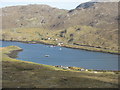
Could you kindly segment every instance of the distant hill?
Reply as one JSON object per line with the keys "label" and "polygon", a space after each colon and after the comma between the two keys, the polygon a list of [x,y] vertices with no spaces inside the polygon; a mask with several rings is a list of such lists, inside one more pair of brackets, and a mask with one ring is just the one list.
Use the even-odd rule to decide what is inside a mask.
{"label": "distant hill", "polygon": [[49,27],[54,23],[57,21],[56,18],[57,17],[62,14],[66,13],[66,10],[62,10],[55,8],[53,8],[47,5],[28,5],[26,6],[17,6],[7,7],[2,9],[2,17],[3,21],[2,19],[3,23],[2,21],[3,25],[3,29],[6,28],[11,28],[26,27],[41,27],[39,28],[43,27],[43,25],[49,26]]}
{"label": "distant hill", "polygon": [[83,3],[76,7],[76,9],[85,8],[83,9],[88,8],[89,8],[93,6],[94,6],[94,4],[98,3],[96,2],[85,2],[87,3]]}
{"label": "distant hill", "polygon": [[[88,2],[86,3],[80,4],[80,5],[76,7],[76,9],[68,11],[66,10],[61,9],[53,8],[47,5],[35,5],[17,6],[7,7],[2,9],[2,13],[3,25],[2,24],[3,29],[5,28],[9,28],[26,27],[41,27],[45,26],[45,27],[50,29],[57,28],[64,28],[69,27],[75,25],[84,25],[95,26],[99,26],[101,29],[102,27],[104,28],[107,26],[105,25],[112,27],[110,28],[115,28],[117,21],[118,12],[117,5],[118,7],[117,3],[114,2],[110,3],[100,3],[92,2]],[[111,25],[111,23],[115,23]],[[108,27],[107,28],[108,30]]]}
{"label": "distant hill", "polygon": [[[2,15],[0,15],[2,18],[2,29],[5,30],[3,29],[24,28],[38,28],[47,30],[51,30],[59,35],[60,35],[63,36],[58,38],[64,38],[64,42],[77,45],[82,45],[91,47],[96,47],[113,50],[118,50],[118,19],[119,21],[118,12],[118,3],[116,2],[87,2],[79,5],[74,9],[72,10],[67,10],[55,8],[51,7],[47,5],[35,5],[15,6],[2,8]],[[65,35],[61,35],[61,32],[56,32],[60,30],[66,30],[65,34],[63,31],[63,34]],[[5,35],[4,36],[4,38],[7,38]]]}

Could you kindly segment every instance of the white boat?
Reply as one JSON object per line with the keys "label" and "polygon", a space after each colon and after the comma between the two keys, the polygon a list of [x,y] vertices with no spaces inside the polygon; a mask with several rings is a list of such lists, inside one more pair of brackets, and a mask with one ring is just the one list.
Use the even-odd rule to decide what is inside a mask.
{"label": "white boat", "polygon": [[62,48],[58,49],[61,50],[62,50]]}
{"label": "white boat", "polygon": [[52,44],[50,47],[54,47]]}
{"label": "white boat", "polygon": [[45,55],[45,57],[49,57],[51,55]]}

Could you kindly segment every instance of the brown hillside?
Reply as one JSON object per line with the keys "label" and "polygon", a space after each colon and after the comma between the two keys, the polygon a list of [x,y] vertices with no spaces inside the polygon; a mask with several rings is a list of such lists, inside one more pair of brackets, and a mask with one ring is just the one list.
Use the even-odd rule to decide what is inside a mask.
{"label": "brown hillside", "polygon": [[[7,40],[11,38],[14,40],[17,38],[13,35],[18,35],[14,32],[10,31],[12,33],[10,36],[9,32],[7,32],[3,29],[7,29],[20,28],[18,29],[13,29],[19,32],[19,30],[25,28],[39,28],[39,32],[38,30],[39,35],[42,34],[41,32],[42,28],[46,33],[46,34],[44,32],[44,35],[36,38],[36,39],[33,40],[36,41],[46,40],[47,39],[43,39],[47,36],[52,37],[51,34],[54,35],[55,38],[58,38],[65,43],[76,45],[81,45],[89,47],[99,48],[113,50],[113,51],[117,51],[118,49],[118,19],[119,21],[118,14],[118,3],[116,2],[97,2],[99,3],[91,2],[89,2],[81,4],[74,9],[72,10],[66,10],[54,8],[46,5],[33,5],[19,6],[15,6],[2,8],[2,16],[1,14],[3,20],[2,21],[2,29],[4,30],[3,34],[4,38],[2,39]],[[48,30],[56,30],[52,32],[52,33]],[[20,37],[23,37],[23,35],[19,33]],[[27,42],[29,37],[25,37]],[[37,32],[33,30],[33,34],[34,32],[36,33]],[[35,37],[38,36],[35,34],[34,38]],[[61,30],[64,32],[59,31],[57,30]],[[34,39],[30,39],[28,40],[32,40]],[[47,35],[48,33],[49,32],[49,35]],[[24,33],[24,31],[21,32]],[[19,40],[22,41],[22,39]],[[54,34],[55,32],[55,36]]]}

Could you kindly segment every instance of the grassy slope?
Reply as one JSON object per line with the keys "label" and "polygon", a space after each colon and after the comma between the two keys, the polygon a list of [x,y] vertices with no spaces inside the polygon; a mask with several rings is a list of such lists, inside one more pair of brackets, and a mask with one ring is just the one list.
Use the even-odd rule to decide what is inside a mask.
{"label": "grassy slope", "polygon": [[[87,50],[98,51],[114,53],[118,53],[117,38],[116,40],[117,36],[115,36],[115,40],[111,40],[107,39],[102,36],[104,32],[100,32],[102,31],[99,29],[88,26],[73,26],[75,27],[66,28],[68,29],[58,30],[53,30],[55,31],[39,28],[19,28],[15,29],[3,30],[2,35],[3,40],[21,41],[39,41],[45,43],[57,45],[59,42],[63,42],[64,44],[63,46],[75,48],[85,49]],[[52,39],[48,40],[49,36]],[[110,34],[109,35],[110,37]]]}
{"label": "grassy slope", "polygon": [[30,62],[22,61],[10,58],[7,54],[11,52],[9,51],[16,50],[20,50],[20,48],[15,46],[10,46],[8,47],[2,48],[1,47],[0,52],[2,51],[2,60],[3,66],[2,64],[3,74],[3,87],[6,88],[26,88],[84,88],[82,87],[89,88],[102,88],[109,87],[113,88],[117,87],[118,81],[118,74],[116,74],[112,72],[108,72],[94,73],[85,71],[79,72],[81,71],[64,70],[57,68],[53,67],[55,66],[50,66],[46,65],[38,64]]}

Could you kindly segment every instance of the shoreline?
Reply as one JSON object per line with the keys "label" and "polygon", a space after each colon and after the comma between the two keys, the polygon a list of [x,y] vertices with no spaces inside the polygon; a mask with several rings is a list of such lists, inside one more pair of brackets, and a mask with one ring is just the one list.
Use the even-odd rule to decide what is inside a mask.
{"label": "shoreline", "polygon": [[[49,66],[53,66],[53,67],[62,69],[67,70],[79,71],[83,71],[94,72],[115,72],[113,73],[117,72],[120,72],[120,70],[102,70],[88,69],[80,67],[69,66],[55,65],[48,65]],[[15,59],[17,58],[17,54],[22,51],[24,50],[22,49],[18,49],[20,50],[14,50],[10,51],[10,53],[5,54],[9,56],[8,57]],[[31,63],[35,63],[41,65],[46,65],[48,64],[42,64],[34,62]],[[78,70],[76,69],[69,69],[72,68],[80,68]],[[17,60],[25,62],[23,61],[25,60],[20,60],[18,59]],[[31,62],[29,61],[28,61],[26,62]]]}
{"label": "shoreline", "polygon": [[19,49],[21,50],[15,50],[9,51],[11,52],[5,55],[8,55],[8,57],[15,59],[18,57],[19,56],[17,56],[19,52],[23,51],[23,49]]}
{"label": "shoreline", "polygon": [[[99,88],[103,87],[108,88],[118,88],[119,83],[118,82],[118,77],[120,73],[119,71],[82,71],[76,69],[81,69],[76,67],[71,67],[71,69],[70,70],[48,65],[42,64],[26,61],[11,58],[7,55],[5,54],[12,53],[12,51],[16,51],[22,49],[19,47],[15,46],[11,46],[7,47],[4,47],[2,54],[3,54],[3,59],[2,64],[3,62],[3,69],[2,67],[3,73],[3,77],[2,79],[3,83],[3,87],[6,88],[26,88],[24,87],[31,88],[42,88],[43,86],[46,88],[60,88],[58,87],[67,88],[65,87],[74,88],[90,88],[88,87],[95,88]],[[53,86],[55,85],[56,87]],[[69,84],[70,83],[72,84]]]}
{"label": "shoreline", "polygon": [[[98,52],[111,54],[118,55],[120,55],[120,54],[119,50],[118,53],[114,52],[110,51],[112,52],[108,51],[98,48],[89,47],[81,46],[83,47],[79,46],[75,47],[75,45],[69,46],[71,45],[66,44],[66,45],[59,46],[62,47],[69,48],[73,49],[82,50],[93,52]],[[0,40],[3,41],[14,42],[18,42],[32,44],[38,44],[51,45],[58,46],[58,45],[47,43],[43,41],[24,41],[10,40]],[[80,49],[80,47],[81,47],[81,48]],[[89,48],[90,48],[90,49],[89,50]],[[98,49],[100,50],[97,50]]]}

